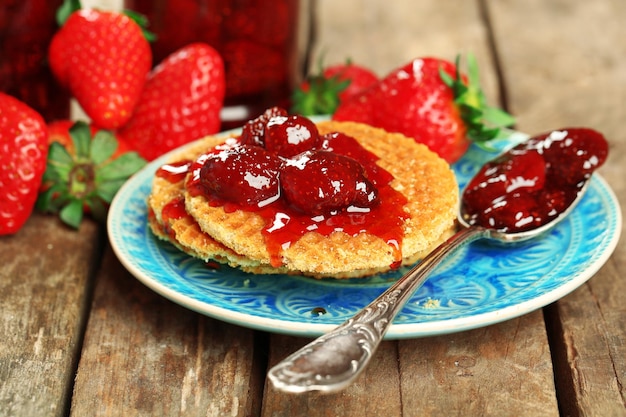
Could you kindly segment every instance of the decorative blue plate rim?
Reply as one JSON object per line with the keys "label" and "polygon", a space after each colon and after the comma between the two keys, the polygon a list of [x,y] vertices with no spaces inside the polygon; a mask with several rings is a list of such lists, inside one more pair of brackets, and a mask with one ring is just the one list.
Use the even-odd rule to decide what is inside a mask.
{"label": "decorative blue plate rim", "polygon": [[[532,241],[505,248],[478,241],[458,250],[438,267],[423,287],[414,294],[387,332],[385,339],[397,339],[430,336],[478,328],[511,319],[541,308],[567,295],[591,278],[610,257],[620,237],[622,218],[618,200],[601,175],[595,174],[585,196],[570,216],[548,234]],[[404,271],[399,271],[359,280],[317,280],[305,277],[252,275],[227,267],[212,269],[154,237],[147,226],[147,211],[146,200],[154,173],[169,157],[169,153],[153,161],[124,184],[111,204],[107,225],[110,243],[118,259],[131,274],[158,294],[189,309],[223,321],[259,330],[301,336],[313,337],[323,334],[352,316],[378,295]],[[525,139],[527,135],[512,131],[510,136],[491,152],[473,146],[462,159],[453,166],[461,189],[481,165],[503,150]]]}

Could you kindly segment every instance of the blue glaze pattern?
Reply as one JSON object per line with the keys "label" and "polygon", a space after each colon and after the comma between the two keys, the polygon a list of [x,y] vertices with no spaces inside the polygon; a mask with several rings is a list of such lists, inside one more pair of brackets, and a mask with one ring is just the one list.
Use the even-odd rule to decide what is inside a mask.
{"label": "blue glaze pattern", "polygon": [[[606,261],[616,246],[621,230],[621,211],[613,191],[600,176],[595,175],[586,194],[572,214],[548,234],[532,241],[504,247],[478,241],[461,248],[440,265],[421,289],[414,295],[394,322],[385,338],[392,339],[427,336],[455,332],[484,326],[516,317],[542,307],[566,295],[588,280]],[[225,266],[215,270],[181,252],[171,245],[156,239],[147,227],[147,208],[145,200],[149,193],[154,172],[166,159],[167,155],[154,161],[128,181],[117,194],[110,208],[108,229],[111,245],[121,262],[136,278],[161,295],[190,309],[224,321],[266,331],[305,336],[317,336],[348,319],[378,295],[406,269],[363,279],[343,280],[316,280],[304,277],[252,275]],[[461,189],[482,165],[500,151],[525,139],[525,135],[514,132],[499,150],[486,151],[475,146],[453,167]]]}

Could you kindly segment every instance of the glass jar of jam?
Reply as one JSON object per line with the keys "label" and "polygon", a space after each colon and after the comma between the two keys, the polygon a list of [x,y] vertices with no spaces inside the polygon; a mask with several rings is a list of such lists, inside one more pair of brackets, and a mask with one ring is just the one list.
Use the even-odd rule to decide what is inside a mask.
{"label": "glass jar of jam", "polygon": [[58,28],[55,19],[55,12],[64,0],[1,0],[0,5],[0,90],[23,101],[41,114],[47,122],[57,119],[65,119],[69,118],[70,100],[69,93],[57,84],[47,64],[47,51],[51,38]]}
{"label": "glass jar of jam", "polygon": [[301,80],[307,65],[311,24],[310,1],[304,0],[124,0],[124,7],[145,15],[149,21],[149,29],[158,37],[152,45],[155,65],[176,50],[192,42],[198,41],[207,43],[216,49],[224,60],[226,75],[226,94],[224,108],[221,115],[222,125],[225,129],[242,125],[245,121],[257,117],[267,108],[274,106],[289,107],[289,101],[292,90]]}

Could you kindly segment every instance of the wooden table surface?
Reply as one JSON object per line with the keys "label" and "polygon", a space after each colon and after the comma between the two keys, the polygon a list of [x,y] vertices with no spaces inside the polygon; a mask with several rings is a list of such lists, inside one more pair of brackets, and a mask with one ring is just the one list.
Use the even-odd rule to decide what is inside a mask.
{"label": "wooden table surface", "polygon": [[[35,214],[17,236],[0,238],[0,415],[7,416],[336,416],[626,416],[626,249],[620,244],[606,264],[584,286],[544,309],[489,327],[442,336],[383,342],[372,366],[348,389],[340,393],[291,395],[277,392],[264,377],[268,367],[305,343],[305,339],[250,330],[224,323],[187,310],[154,293],[130,275],[117,260],[108,243],[105,228],[86,221],[77,232],[66,229],[53,218]],[[319,0],[316,56],[324,52],[326,63],[347,58],[371,66],[381,75],[417,56],[432,55],[452,59],[459,53],[473,52],[481,65],[483,85],[491,102],[507,107],[518,119],[517,129],[531,133],[578,124],[600,129],[609,139],[611,156],[601,172],[622,203],[626,207],[626,132],[623,128],[626,96],[626,2],[619,0],[393,0]]]}

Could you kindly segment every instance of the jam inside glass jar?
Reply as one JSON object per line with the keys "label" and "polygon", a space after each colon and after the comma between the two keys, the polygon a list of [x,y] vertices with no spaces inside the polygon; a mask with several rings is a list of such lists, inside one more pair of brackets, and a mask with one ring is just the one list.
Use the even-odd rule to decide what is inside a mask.
{"label": "jam inside glass jar", "polygon": [[69,118],[70,94],[57,84],[47,64],[47,51],[51,38],[58,28],[55,19],[55,12],[64,0],[3,0],[0,4],[0,90],[24,102],[41,114],[46,121]]}
{"label": "jam inside glass jar", "polygon": [[267,108],[273,106],[289,107],[289,98],[294,87],[300,82],[307,64],[309,29],[310,22],[302,18],[308,15],[309,2],[304,0],[124,0],[125,7],[145,15],[150,21],[149,29],[157,35],[157,40],[152,45],[155,66],[171,53],[192,42],[204,42],[215,48],[224,60],[226,75],[226,94],[222,118],[222,128],[227,129],[239,126],[262,113]]}

